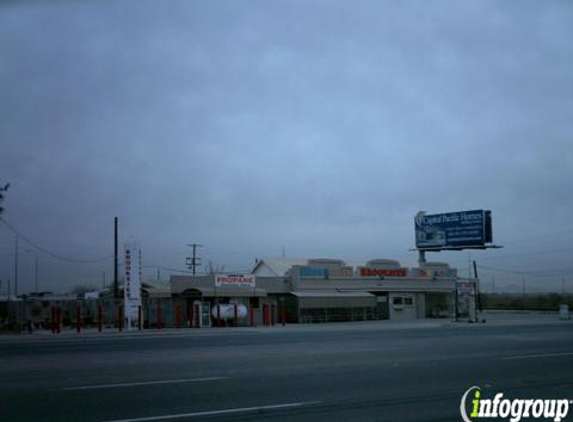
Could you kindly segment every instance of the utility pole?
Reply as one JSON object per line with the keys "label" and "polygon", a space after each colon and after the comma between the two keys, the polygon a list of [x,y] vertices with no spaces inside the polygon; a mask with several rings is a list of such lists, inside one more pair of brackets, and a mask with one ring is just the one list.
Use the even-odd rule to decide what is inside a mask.
{"label": "utility pole", "polygon": [[38,273],[39,271],[39,258],[37,253],[35,253],[35,271],[34,275],[35,279],[35,289],[36,293],[39,293]]}
{"label": "utility pole", "polygon": [[38,253],[33,249],[28,249],[24,252],[34,254],[35,261],[34,272],[34,288],[36,293],[40,292],[39,291],[38,282],[38,270],[39,260]]}
{"label": "utility pole", "polygon": [[18,294],[18,256],[19,258],[18,242],[19,238],[17,234],[15,240],[15,249],[14,270],[14,289],[15,295],[17,298]]}
{"label": "utility pole", "polygon": [[16,235],[15,244],[15,253],[14,266],[15,264],[14,273],[14,287],[16,302],[16,317],[15,315],[17,327],[18,326],[19,328],[20,320],[20,305],[18,301],[18,259],[19,255],[18,244],[19,237],[20,236]]}
{"label": "utility pole", "polygon": [[525,279],[526,278],[522,277],[522,293],[524,296],[526,291],[525,284]]}
{"label": "utility pole", "polygon": [[203,247],[203,245],[194,243],[186,245],[192,247],[192,257],[187,257],[186,261],[186,265],[192,270],[192,275],[195,276],[196,274],[196,268],[200,266],[201,264],[201,258],[197,257],[197,248]]}
{"label": "utility pole", "polygon": [[114,283],[113,288],[114,292],[114,296],[116,299],[119,298],[119,294],[118,273],[118,217],[115,217],[114,220]]}

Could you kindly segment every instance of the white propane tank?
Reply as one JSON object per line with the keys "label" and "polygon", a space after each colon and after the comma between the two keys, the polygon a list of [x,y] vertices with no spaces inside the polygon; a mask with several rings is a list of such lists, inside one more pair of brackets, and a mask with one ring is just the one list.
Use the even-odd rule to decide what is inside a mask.
{"label": "white propane tank", "polygon": [[[212,307],[211,314],[214,319],[218,319],[219,316],[221,320],[231,320],[235,318],[235,305],[237,309],[237,318],[240,319],[247,317],[247,309],[245,305],[241,304],[219,304]],[[220,308],[218,312],[218,307]]]}

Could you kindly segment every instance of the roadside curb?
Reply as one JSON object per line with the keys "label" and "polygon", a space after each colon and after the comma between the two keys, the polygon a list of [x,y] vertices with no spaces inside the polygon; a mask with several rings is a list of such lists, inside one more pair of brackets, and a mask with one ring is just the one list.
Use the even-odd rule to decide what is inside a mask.
{"label": "roadside curb", "polygon": [[104,339],[174,337],[198,337],[224,335],[264,335],[287,334],[310,332],[334,332],[347,330],[379,332],[400,330],[407,331],[447,328],[489,327],[565,324],[572,321],[555,318],[532,319],[517,315],[509,319],[496,319],[487,314],[480,316],[487,322],[476,322],[443,320],[403,321],[370,321],[335,323],[305,324],[292,324],[284,326],[267,327],[263,326],[251,327],[212,327],[195,329],[183,328],[179,329],[175,328],[136,330],[125,330],[120,332],[115,328],[111,328],[100,333],[95,329],[85,329],[79,334],[73,329],[67,329],[56,335],[48,330],[36,331],[32,333],[10,334],[0,334],[0,343],[10,341],[36,341],[98,339]]}

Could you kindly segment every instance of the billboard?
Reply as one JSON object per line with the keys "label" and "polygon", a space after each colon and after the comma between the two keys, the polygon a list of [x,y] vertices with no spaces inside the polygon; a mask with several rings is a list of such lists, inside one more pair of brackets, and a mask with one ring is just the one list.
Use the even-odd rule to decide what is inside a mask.
{"label": "billboard", "polygon": [[456,249],[484,247],[486,243],[492,242],[491,212],[483,210],[466,211],[427,215],[421,211],[415,218],[415,225],[416,247],[419,249]]}
{"label": "billboard", "polygon": [[232,286],[240,287],[255,288],[256,284],[256,280],[255,275],[249,274],[234,274],[230,275],[215,275],[215,286],[218,287],[234,287]]}

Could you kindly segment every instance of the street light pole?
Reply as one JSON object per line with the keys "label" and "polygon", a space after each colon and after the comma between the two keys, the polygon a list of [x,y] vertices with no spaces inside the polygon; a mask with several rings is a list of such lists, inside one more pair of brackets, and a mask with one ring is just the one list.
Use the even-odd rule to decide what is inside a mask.
{"label": "street light pole", "polygon": [[35,287],[35,292],[38,293],[39,293],[38,286],[38,272],[39,258],[38,254],[35,250],[31,249],[27,249],[25,252],[29,253],[33,253],[35,257],[35,269],[34,273]]}
{"label": "street light pole", "polygon": [[17,298],[18,294],[18,263],[19,253],[18,242],[19,238],[17,234],[16,233],[15,242],[15,246],[14,267],[14,289],[15,295]]}

